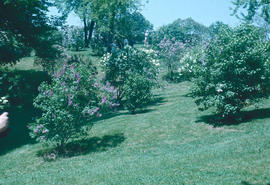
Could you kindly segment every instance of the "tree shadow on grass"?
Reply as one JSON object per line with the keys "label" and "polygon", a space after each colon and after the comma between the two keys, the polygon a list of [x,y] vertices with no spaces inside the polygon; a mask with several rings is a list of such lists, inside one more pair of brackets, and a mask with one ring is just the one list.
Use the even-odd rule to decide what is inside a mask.
{"label": "tree shadow on grass", "polygon": [[254,185],[246,181],[242,181],[241,184],[242,185]]}
{"label": "tree shadow on grass", "polygon": [[132,114],[132,112],[126,112],[126,114],[133,115],[136,115],[148,113],[156,111],[157,109],[154,108],[157,106],[159,106],[165,103],[166,102],[167,102],[164,97],[162,97],[159,95],[155,95],[151,101],[146,105],[143,107],[135,109],[137,110]]}
{"label": "tree shadow on grass", "polygon": [[30,70],[28,71],[15,70],[5,72],[8,76],[2,81],[1,92],[3,95],[8,94],[9,98],[10,107],[3,111],[7,111],[9,114],[9,126],[10,130],[7,136],[0,138],[0,156],[5,154],[12,150],[20,147],[26,144],[31,144],[35,141],[29,137],[29,131],[26,126],[33,121],[33,118],[40,114],[33,108],[33,99],[38,93],[38,86],[44,81],[48,81],[49,79],[48,75],[43,72]]}
{"label": "tree shadow on grass", "polygon": [[[93,118],[93,120],[91,121],[95,122],[108,119],[119,116],[124,115],[134,115],[143,114],[155,111],[157,109],[154,109],[153,107],[161,105],[166,102],[165,98],[157,95],[155,95],[152,101],[146,106],[142,108],[138,108],[135,112],[135,114],[133,114],[125,109],[126,108],[121,107],[116,111],[115,112],[111,112],[103,114],[101,118]],[[150,108],[151,106],[152,108]]]}
{"label": "tree shadow on grass", "polygon": [[152,109],[146,108],[148,109],[142,108],[144,109],[139,109],[134,112],[134,114],[130,113],[132,112],[128,112],[125,114],[133,115],[137,115],[144,114],[156,111],[156,109]]}
{"label": "tree shadow on grass", "polygon": [[167,100],[163,97],[162,97],[159,95],[155,95],[151,102],[147,105],[150,106],[158,106],[163,104],[167,102]]}
{"label": "tree shadow on grass", "polygon": [[32,144],[36,142],[34,140],[30,138],[29,134],[29,130],[27,129],[27,125],[31,122],[35,114],[33,107],[24,106],[22,107],[16,107],[8,110],[9,114],[9,126],[10,130],[7,134],[7,136],[0,138],[0,156],[5,154],[12,150],[20,147],[26,144]]}
{"label": "tree shadow on grass", "polygon": [[181,96],[183,97],[192,98],[193,96],[191,92],[187,93]]}
{"label": "tree shadow on grass", "polygon": [[220,120],[220,115],[214,114],[210,115],[202,116],[195,122],[202,122],[206,123],[215,127],[218,127],[232,125],[238,125],[244,123],[249,122],[253,120],[259,119],[263,119],[270,118],[270,108],[265,108],[267,109],[259,109],[255,110],[245,111],[240,112],[237,116],[238,119],[230,118],[232,119],[224,120]]}
{"label": "tree shadow on grass", "polygon": [[[252,183],[246,181],[242,181],[241,184],[242,185],[254,185],[256,184]],[[269,183],[264,184],[266,185],[270,185],[270,181]]]}
{"label": "tree shadow on grass", "polygon": [[61,151],[55,147],[53,148],[49,148],[41,150],[37,153],[37,156],[42,157],[46,161],[52,161],[58,158],[67,158],[81,155],[85,155],[90,153],[107,151],[108,149],[117,147],[119,145],[126,139],[123,133],[116,133],[118,134],[110,135],[106,135],[102,137],[95,137],[79,140],[74,141],[67,144]]}

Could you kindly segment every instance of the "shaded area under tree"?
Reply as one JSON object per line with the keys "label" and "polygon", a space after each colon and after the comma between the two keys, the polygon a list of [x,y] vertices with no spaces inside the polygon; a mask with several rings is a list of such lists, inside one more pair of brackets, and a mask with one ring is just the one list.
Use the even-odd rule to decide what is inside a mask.
{"label": "shaded area under tree", "polygon": [[237,120],[234,118],[224,121],[220,119],[220,115],[216,114],[213,114],[199,117],[199,119],[195,122],[203,122],[207,124],[211,125],[215,127],[218,127],[232,125],[237,125],[248,122],[254,120],[261,119],[270,118],[270,108],[263,108],[265,109],[260,109],[244,111],[240,112],[237,116],[238,119]]}

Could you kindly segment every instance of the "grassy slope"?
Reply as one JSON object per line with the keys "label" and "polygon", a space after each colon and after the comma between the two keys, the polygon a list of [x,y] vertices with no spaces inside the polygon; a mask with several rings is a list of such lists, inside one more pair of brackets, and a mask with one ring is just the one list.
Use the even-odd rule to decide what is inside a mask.
{"label": "grassy slope", "polygon": [[11,67],[11,69],[18,70],[31,70],[40,71],[43,69],[39,66],[34,64],[34,57],[26,57],[22,59],[21,58],[20,62],[19,62],[14,66]]}
{"label": "grassy slope", "polygon": [[[170,85],[164,90],[160,90],[156,93],[162,98],[159,103],[151,106],[142,114],[130,115],[123,111],[113,117],[98,121],[92,130],[86,143],[89,149],[82,154],[67,158],[61,158],[51,162],[46,162],[36,154],[41,150],[41,144],[26,144],[5,154],[0,155],[0,184],[88,184],[129,184],[214,184],[267,184],[270,180],[270,118],[269,109],[258,111],[258,116],[247,122],[232,126],[224,126],[216,128],[206,123],[199,121],[203,113],[198,112],[193,100],[186,96],[190,83],[185,82],[177,85]],[[265,109],[269,105],[270,99],[264,102]]]}

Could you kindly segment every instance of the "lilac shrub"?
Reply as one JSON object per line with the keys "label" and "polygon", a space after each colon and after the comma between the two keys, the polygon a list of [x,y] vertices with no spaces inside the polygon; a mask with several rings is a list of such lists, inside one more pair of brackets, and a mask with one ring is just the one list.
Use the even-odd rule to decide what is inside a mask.
{"label": "lilac shrub", "polygon": [[194,80],[194,86],[192,90],[192,94],[200,110],[206,110],[210,108],[215,108],[215,112],[219,115],[218,117],[224,120],[229,121],[241,120],[239,112],[244,108],[264,98],[269,97],[270,91],[269,48],[269,44],[259,28],[247,25],[241,25],[232,29],[226,28],[222,28],[219,32],[216,38],[206,45],[204,55],[199,61],[201,64],[197,71],[196,78]]}
{"label": "lilac shrub", "polygon": [[60,147],[61,147],[69,141],[79,135],[85,135],[92,124],[91,120],[96,117],[101,117],[103,113],[116,108],[118,105],[116,101],[117,91],[109,82],[105,83],[97,79],[95,69],[89,64],[82,63],[78,64],[65,65],[53,74],[51,83],[42,83],[39,88],[39,95],[34,100],[34,107],[42,111],[42,116],[36,119],[34,123],[30,124],[29,128],[31,131],[30,135],[38,141],[51,144],[55,144]]}
{"label": "lilac shrub", "polygon": [[[159,61],[155,59],[153,51],[147,50],[141,50],[127,46],[122,49],[123,50],[118,50],[109,54],[104,55],[101,60],[101,64],[106,75],[106,79],[112,83],[118,89],[118,93],[117,98],[121,104],[133,113],[135,112],[135,109],[140,108],[145,105],[151,100],[152,96],[151,90],[156,86],[158,86]],[[144,98],[141,94],[145,94]]]}
{"label": "lilac shrub", "polygon": [[174,39],[167,39],[166,37],[160,42],[159,47],[160,51],[160,55],[163,60],[164,64],[168,69],[168,73],[170,80],[173,80],[174,72],[177,68],[179,66],[179,62],[184,53],[185,48],[185,44],[181,42],[177,41],[173,38]]}
{"label": "lilac shrub", "polygon": [[195,77],[196,78],[198,68],[199,68],[204,65],[205,65],[205,63],[203,59],[205,54],[205,45],[207,45],[209,43],[205,43],[204,45],[201,45],[191,48],[187,51],[185,53],[181,59],[180,58],[179,65],[177,71],[177,75],[174,76],[176,81],[190,80]]}

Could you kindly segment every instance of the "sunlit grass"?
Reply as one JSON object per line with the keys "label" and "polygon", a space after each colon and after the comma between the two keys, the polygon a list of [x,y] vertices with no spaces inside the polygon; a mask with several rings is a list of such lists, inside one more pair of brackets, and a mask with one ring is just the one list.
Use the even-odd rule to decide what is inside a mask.
{"label": "sunlit grass", "polygon": [[35,64],[35,57],[31,56],[32,57],[26,57],[19,60],[15,65],[7,66],[9,69],[16,70],[29,70],[42,71],[42,67],[39,65]]}
{"label": "sunlit grass", "polygon": [[[50,162],[43,159],[40,155],[44,150],[40,144],[31,144],[30,141],[9,149],[4,153],[0,153],[0,184],[103,184],[204,184],[266,184],[270,182],[270,121],[269,100],[263,102],[262,109],[249,113],[256,114],[245,122],[235,125],[228,126],[214,127],[214,123],[205,123],[202,116],[212,114],[199,112],[192,99],[187,96],[191,83],[184,82],[167,86],[164,90],[156,90],[157,101],[140,113],[132,116],[125,111],[121,111],[102,120],[96,122],[87,139],[78,141],[77,146],[81,143],[82,149],[65,158],[60,157]],[[13,138],[8,138],[14,142],[18,142],[13,134]],[[19,124],[21,116],[13,121]],[[26,123],[25,119],[22,124]]]}

